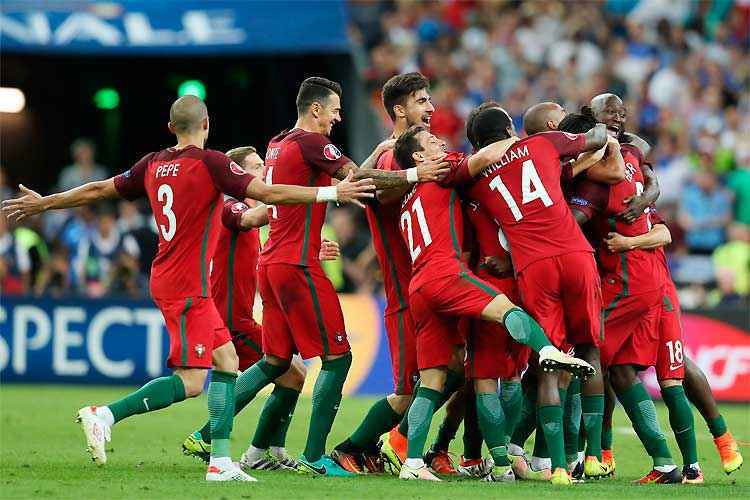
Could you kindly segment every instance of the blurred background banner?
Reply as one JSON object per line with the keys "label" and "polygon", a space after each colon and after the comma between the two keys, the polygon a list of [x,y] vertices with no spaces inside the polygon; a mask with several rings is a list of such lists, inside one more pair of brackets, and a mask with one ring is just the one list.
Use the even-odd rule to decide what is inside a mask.
{"label": "blurred background banner", "polygon": [[230,54],[247,53],[268,53],[310,51],[321,52],[344,52],[348,48],[344,2],[340,0],[276,0],[272,2],[238,1],[175,1],[128,0],[116,2],[56,1],[25,0],[21,1],[4,1],[0,6],[0,42],[6,51],[104,55]]}
{"label": "blurred background banner", "polygon": [[[21,297],[6,297],[0,306],[0,377],[3,382],[28,382],[127,385],[141,384],[155,377],[168,374],[164,361],[168,353],[168,341],[161,314],[149,300],[71,299],[52,300]],[[687,314],[683,317],[686,352],[705,371],[718,401],[750,401],[750,331],[746,309],[725,309],[718,312],[722,320],[714,319],[704,314],[716,316],[718,311]],[[383,322],[383,301],[381,297],[364,294],[341,294],[341,300],[354,359],[345,387],[345,394],[386,394],[392,390],[391,366]],[[313,381],[319,368],[319,360],[310,360],[308,378]],[[658,387],[652,373],[646,372],[645,379],[657,397]],[[307,384],[305,391],[311,392],[313,384]]]}

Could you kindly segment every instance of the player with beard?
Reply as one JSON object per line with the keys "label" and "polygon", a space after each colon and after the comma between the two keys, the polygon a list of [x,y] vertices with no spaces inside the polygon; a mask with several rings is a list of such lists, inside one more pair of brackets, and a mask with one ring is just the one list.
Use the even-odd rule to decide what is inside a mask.
{"label": "player with beard", "polygon": [[[743,460],[736,442],[729,431],[719,411],[705,375],[696,364],[684,354],[680,321],[679,302],[662,247],[658,246],[656,250],[660,257],[661,268],[665,275],[666,290],[659,330],[659,348],[656,369],[663,399],[669,410],[670,422],[683,457],[683,481],[690,483],[700,483],[704,479],[698,463],[693,419],[688,400],[698,408],[712,433],[725,472],[729,474],[740,467]],[[629,238],[614,232],[607,242],[611,251],[623,251],[623,245],[631,244],[638,248],[655,248],[651,246],[640,246],[642,240],[649,242],[660,237],[661,246],[670,243],[664,235],[668,230],[662,219],[654,211],[653,204],[658,196],[658,182],[650,164],[644,162],[644,176],[647,176],[645,190],[624,201],[629,205],[619,216],[622,220],[630,222],[634,216],[649,211],[654,227],[648,236]],[[602,94],[592,99],[591,108],[594,119],[606,124],[610,133],[638,147],[646,158],[651,147],[640,138],[624,131],[627,115],[619,99],[612,94]],[[611,457],[611,413],[614,405],[608,405],[608,432],[602,434],[609,439],[605,444]]]}
{"label": "player with beard", "polygon": [[[625,200],[642,191],[644,179],[640,167],[644,161],[641,150],[629,144],[622,144],[621,149],[626,166],[626,179],[615,185],[609,186],[585,180],[577,184],[568,202],[580,225],[589,221],[597,247],[597,254],[602,278],[605,338],[602,348],[602,368],[609,371],[610,383],[626,411],[642,443],[653,460],[653,470],[637,482],[642,484],[682,482],[682,476],[675,465],[663,434],[655,418],[656,411],[651,399],[637,376],[638,371],[655,364],[658,345],[658,326],[664,289],[664,282],[656,253],[638,249],[615,255],[607,248],[605,240],[610,231],[623,231],[629,236],[645,235],[650,229],[647,214],[642,214],[632,223],[623,223],[616,218],[621,211]],[[585,107],[583,114],[568,115],[559,128],[574,133],[598,123]],[[625,112],[622,100],[610,94],[605,98],[607,113],[621,117]],[[607,120],[608,131],[613,132],[613,126]],[[597,437],[587,436],[589,442]]]}

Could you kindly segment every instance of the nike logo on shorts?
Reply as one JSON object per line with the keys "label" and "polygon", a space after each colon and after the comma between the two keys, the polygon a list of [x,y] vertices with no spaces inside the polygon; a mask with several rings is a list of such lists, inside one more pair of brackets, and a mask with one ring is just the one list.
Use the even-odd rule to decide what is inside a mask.
{"label": "nike logo on shorts", "polygon": [[683,364],[674,365],[670,364],[670,370],[673,371],[674,371],[683,367]]}

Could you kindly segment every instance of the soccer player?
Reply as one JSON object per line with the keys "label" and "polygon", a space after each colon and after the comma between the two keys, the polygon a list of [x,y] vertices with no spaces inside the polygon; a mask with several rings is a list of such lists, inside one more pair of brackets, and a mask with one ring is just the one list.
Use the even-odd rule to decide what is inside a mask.
{"label": "soccer player", "polygon": [[[260,243],[257,227],[267,224],[267,209],[250,198],[241,201],[227,197],[224,202],[220,234],[211,269],[212,295],[218,311],[231,334],[239,360],[239,368],[242,372],[262,358],[262,341],[261,326],[253,320],[253,306],[257,289],[257,279],[256,272]],[[294,358],[289,370],[274,381],[274,390],[265,403],[251,444],[241,457],[240,466],[246,470],[253,469],[270,470],[283,469],[287,470],[296,468],[296,461],[287,454],[285,448],[286,435],[297,401],[305,380],[306,370],[304,363],[298,358]],[[187,437],[182,446],[184,454],[208,461],[211,445],[210,422],[206,422],[205,426]],[[228,150],[227,156],[251,175],[261,178],[264,165],[262,159],[251,145]],[[321,247],[320,260],[328,260],[338,257],[338,244],[324,240]],[[246,403],[243,399],[235,399],[235,416],[245,407]],[[257,206],[254,220],[244,214]]]}
{"label": "soccer player", "polygon": [[[366,210],[367,219],[373,238],[373,245],[382,272],[386,301],[384,321],[388,338],[394,386],[394,392],[373,405],[361,423],[345,441],[336,446],[330,455],[345,469],[352,472],[378,472],[383,470],[377,445],[379,437],[392,429],[400,422],[409,405],[419,374],[417,366],[416,341],[413,319],[409,310],[408,288],[411,277],[411,263],[408,252],[401,239],[398,227],[399,207],[397,201],[403,193],[393,190],[389,193],[381,193],[381,199],[368,204]],[[394,124],[391,139],[395,140],[410,126],[420,124],[428,127],[434,110],[429,92],[429,81],[422,74],[414,72],[394,76],[385,83],[382,89],[383,105]],[[392,149],[384,152],[377,158],[377,168],[386,171],[400,170],[394,159]],[[406,438],[395,428],[386,447],[392,445],[399,448],[395,440],[401,437],[405,444]],[[395,466],[401,465],[398,459]]]}
{"label": "soccer player", "polygon": [[370,197],[373,186],[368,179],[355,182],[344,181],[332,189],[280,185],[270,186],[246,172],[222,153],[204,148],[209,132],[209,118],[205,103],[194,96],[182,96],[171,105],[168,128],[177,138],[177,145],[161,151],[147,154],[125,173],[106,180],[89,183],[71,190],[43,197],[21,185],[22,197],[3,202],[3,210],[10,219],[18,220],[47,210],[75,207],[117,197],[133,200],[145,196],[149,199],[159,230],[159,249],[152,266],[151,295],[164,316],[170,338],[170,349],[167,365],[175,371],[173,375],[156,379],[123,398],[103,406],[87,406],[79,410],[78,418],[86,438],[87,448],[96,464],[106,464],[105,443],[110,440],[112,425],[130,416],[155,411],[200,394],[209,370],[214,366],[208,390],[208,406],[213,440],[206,481],[250,481],[254,480],[233,464],[228,450],[234,411],[234,391],[238,361],[230,336],[212,300],[209,282],[209,266],[218,238],[221,215],[222,192],[240,199],[248,197],[270,204],[311,203],[328,200],[349,201]]}
{"label": "soccer player", "polygon": [[[326,204],[275,206],[272,202],[268,207],[270,236],[261,253],[258,270],[259,289],[263,302],[263,358],[243,373],[238,381],[237,397],[249,402],[264,387],[288,370],[293,355],[296,351],[305,359],[319,356],[323,363],[313,391],[313,406],[306,446],[299,460],[297,470],[304,473],[333,476],[352,476],[324,453],[326,440],[339,407],[343,387],[352,359],[340,305],[334,288],[323,272],[318,259],[321,243],[320,232],[325,216]],[[409,184],[406,171],[388,172],[372,169],[360,169],[339,151],[328,137],[334,124],[341,121],[341,86],[335,82],[319,77],[311,77],[302,82],[296,100],[298,119],[293,129],[282,132],[270,141],[266,153],[265,178],[269,185],[282,182],[305,186],[318,186],[323,192],[331,192],[337,188],[331,185],[333,179],[346,180],[355,176],[372,178],[377,189],[402,188]],[[381,144],[363,164],[370,166],[386,146]]]}
{"label": "soccer player", "polygon": [[[605,126],[599,126],[584,134],[543,133],[530,136],[513,146],[508,153],[478,177],[468,189],[468,197],[479,202],[500,225],[508,240],[523,303],[540,323],[554,344],[559,347],[575,346],[576,352],[595,366],[599,364],[600,314],[599,280],[592,249],[578,227],[564,200],[561,185],[561,159],[589,151],[599,151],[607,142]],[[562,409],[556,373],[542,373],[538,381],[539,402],[538,416],[550,452],[553,471],[551,479],[554,484],[571,484],[567,471],[562,428]],[[473,131],[480,145],[487,145],[515,135],[509,115],[500,108],[489,108],[479,113],[474,120]],[[603,408],[603,385],[601,375],[597,374],[585,381],[583,403],[586,413],[590,414],[586,423],[587,431],[594,436],[600,433]],[[606,476],[609,472],[602,463],[600,449],[592,444],[586,461],[590,476]]]}
{"label": "soccer player", "polygon": [[[522,415],[511,440],[509,452],[514,458],[514,466],[519,476],[525,479],[544,480],[549,479],[551,463],[542,431],[536,417],[536,363],[531,363],[523,378],[528,380],[524,385],[529,389],[524,394]],[[566,460],[569,469],[575,478],[580,479],[585,471],[585,453],[578,450],[579,431],[581,422],[581,381],[561,373],[559,383],[559,389],[564,410],[564,431]],[[624,177],[624,163],[615,161],[598,162],[602,154],[584,155],[579,159],[567,161],[563,168],[563,189],[569,189],[574,178],[579,175],[589,179],[610,184],[620,182]],[[542,102],[530,107],[523,115],[523,127],[528,135],[557,130],[559,123],[565,118],[566,112],[559,104],[552,102]],[[536,436],[533,453],[529,464],[514,457],[523,457],[523,446],[526,440],[536,428]]]}
{"label": "soccer player", "polygon": [[[425,466],[422,453],[436,403],[441,398],[448,365],[454,354],[458,317],[480,318],[504,325],[513,338],[539,352],[540,364],[547,369],[563,368],[592,374],[593,368],[586,362],[564,354],[552,346],[537,323],[527,314],[491,285],[475,276],[461,261],[463,233],[463,217],[457,193],[435,182],[416,185],[401,202],[400,228],[412,260],[412,277],[409,287],[409,298],[417,329],[417,352],[421,385],[409,410],[408,457],[401,470],[400,477],[406,479],[438,480]],[[500,479],[509,468],[504,435],[504,418],[495,380],[475,380],[476,398],[480,428],[497,468],[490,479]],[[445,144],[420,125],[407,130],[397,141],[394,154],[400,166],[409,168],[444,151]],[[464,170],[469,176],[477,174],[499,158],[513,141],[498,143],[466,159],[454,153],[447,158],[461,165],[454,170]]]}
{"label": "soccer player", "polygon": [[[597,253],[601,269],[603,293],[605,340],[602,346],[602,368],[609,371],[610,382],[654,464],[652,471],[637,482],[642,483],[673,483],[682,481],[682,477],[673,460],[655,416],[656,410],[651,399],[637,376],[637,371],[654,364],[656,360],[658,341],[657,330],[664,290],[664,282],[657,258],[653,251],[635,250],[618,255],[609,251],[603,241],[610,231],[617,230],[629,235],[646,234],[650,228],[648,218],[644,213],[631,224],[620,222],[616,218],[624,205],[623,200],[638,193],[642,188],[644,180],[640,167],[644,160],[640,149],[624,143],[620,148],[626,165],[626,178],[618,184],[610,186],[585,180],[577,185],[570,199],[570,204],[577,221],[581,224],[591,220],[596,240],[600,242]],[[569,115],[560,125],[561,130],[576,132],[591,126],[596,122],[591,115]],[[606,100],[612,114],[623,115],[625,111],[620,99],[613,95]],[[589,441],[598,438],[586,435]]]}

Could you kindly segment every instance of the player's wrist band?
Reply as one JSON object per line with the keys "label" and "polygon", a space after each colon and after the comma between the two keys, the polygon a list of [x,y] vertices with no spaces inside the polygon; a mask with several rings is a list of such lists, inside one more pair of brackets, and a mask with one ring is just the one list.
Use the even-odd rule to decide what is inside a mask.
{"label": "player's wrist band", "polygon": [[419,179],[418,174],[417,167],[413,167],[406,170],[406,177],[408,182],[413,183],[417,183]]}
{"label": "player's wrist band", "polygon": [[321,202],[338,201],[338,194],[336,186],[327,186],[325,187],[319,187],[317,192],[316,199],[317,202]]}

